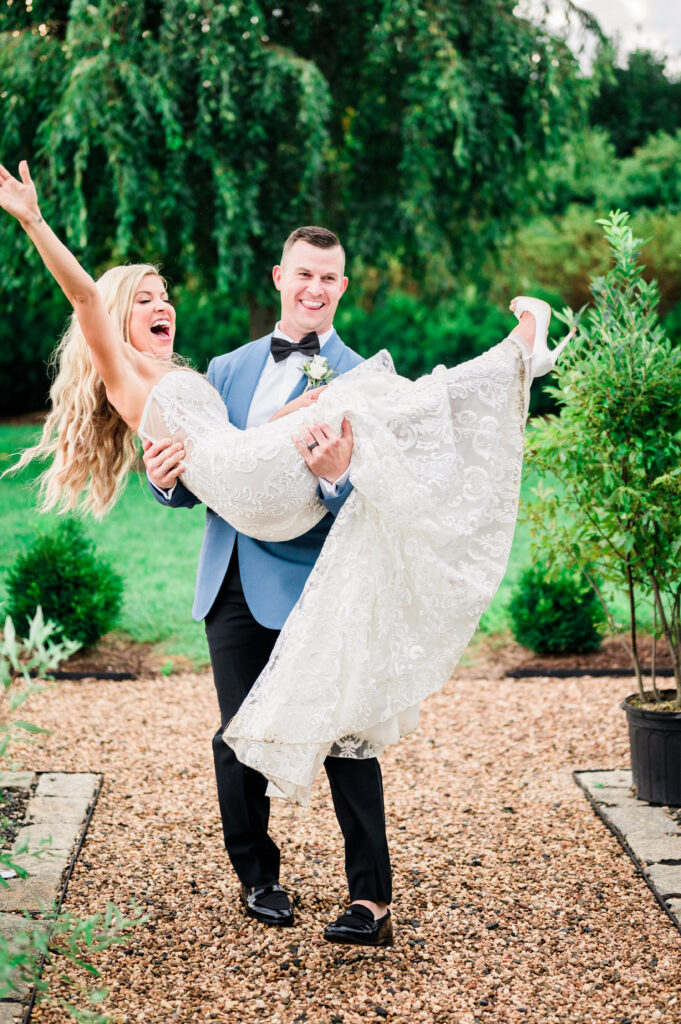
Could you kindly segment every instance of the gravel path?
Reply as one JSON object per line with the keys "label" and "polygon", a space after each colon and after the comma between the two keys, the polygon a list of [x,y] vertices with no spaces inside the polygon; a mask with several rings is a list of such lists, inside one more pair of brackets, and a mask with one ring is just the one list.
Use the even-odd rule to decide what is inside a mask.
{"label": "gravel path", "polygon": [[[131,949],[112,949],[97,959],[111,993],[102,1007],[117,1024],[266,1020],[275,1024],[357,1024],[369,1021],[514,1024],[521,1021],[620,1024],[681,1021],[680,938],[614,838],[604,829],[571,777],[572,769],[627,766],[628,756],[624,716],[617,705],[632,688],[631,680],[508,681],[456,679],[424,706],[420,730],[383,758],[390,843],[394,862],[396,946],[376,951],[327,945],[319,931],[345,904],[341,845],[324,777],[319,782],[308,810],[275,803],[272,829],[283,850],[282,881],[298,899],[296,927],[278,931],[247,921],[237,903],[237,887],[222,850],[210,745],[216,707],[209,675],[187,675],[127,683],[59,683],[32,699],[24,715],[54,732],[16,760],[35,769],[105,772],[105,783],[67,897],[67,908],[85,914],[101,908],[109,898],[122,907],[132,898],[150,914],[150,922],[135,932]],[[37,1008],[35,1024],[64,1024],[63,1014]]]}

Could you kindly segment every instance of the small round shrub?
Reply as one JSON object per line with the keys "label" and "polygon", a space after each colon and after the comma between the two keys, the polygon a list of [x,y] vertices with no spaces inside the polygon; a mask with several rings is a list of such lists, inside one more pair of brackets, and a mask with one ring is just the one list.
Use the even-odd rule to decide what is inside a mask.
{"label": "small round shrub", "polygon": [[592,587],[580,575],[564,570],[552,579],[547,579],[548,569],[544,563],[537,563],[526,570],[519,579],[509,605],[512,633],[519,643],[539,654],[570,654],[598,650],[602,640],[602,628],[605,618],[602,607]]}
{"label": "small round shrub", "polygon": [[111,629],[119,613],[122,601],[123,581],[106,559],[96,554],[93,541],[87,537],[81,524],[76,519],[61,520],[53,531],[38,538],[28,550],[18,556],[9,571],[7,580],[8,612],[20,632],[40,604],[45,619],[54,621],[62,638],[79,641],[84,647],[92,646],[102,635]]}

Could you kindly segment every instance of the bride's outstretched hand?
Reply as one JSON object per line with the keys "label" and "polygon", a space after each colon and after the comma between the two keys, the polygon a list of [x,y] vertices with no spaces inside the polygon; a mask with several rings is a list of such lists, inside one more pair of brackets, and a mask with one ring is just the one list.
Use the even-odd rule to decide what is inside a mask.
{"label": "bride's outstretched hand", "polygon": [[40,218],[40,214],[35,186],[31,178],[27,162],[23,159],[19,165],[20,180],[11,175],[7,169],[0,164],[0,206],[24,224],[32,219]]}

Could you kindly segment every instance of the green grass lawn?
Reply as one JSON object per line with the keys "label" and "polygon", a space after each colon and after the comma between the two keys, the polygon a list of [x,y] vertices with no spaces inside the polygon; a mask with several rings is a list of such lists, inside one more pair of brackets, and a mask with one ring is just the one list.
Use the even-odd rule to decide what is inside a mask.
{"label": "green grass lawn", "polygon": [[[172,510],[164,508],[154,501],[148,490],[145,476],[132,475],[122,499],[101,522],[88,517],[86,525],[100,552],[107,555],[125,582],[124,604],[118,629],[137,641],[155,643],[160,654],[187,656],[197,667],[209,661],[203,626],[192,621],[190,613],[196,567],[204,522],[204,508]],[[5,477],[0,483],[0,512],[3,529],[0,539],[0,603],[5,599],[4,579],[7,569],[19,552],[31,543],[37,532],[51,528],[56,515],[39,515],[34,511],[35,483],[39,468],[35,465],[16,477]],[[488,634],[501,633],[510,627],[506,609],[519,574],[530,561],[530,529],[521,516],[516,531],[506,575],[491,605],[481,620],[480,630]],[[37,434],[36,428],[0,426],[0,470],[11,464],[13,453],[30,444]],[[627,627],[627,607],[625,594],[616,594],[611,601],[616,620]],[[537,478],[526,472],[523,484],[523,498],[528,498]],[[652,615],[644,613],[641,624],[649,627]]]}
{"label": "green grass lawn", "polygon": [[[106,555],[125,581],[124,603],[118,628],[136,641],[156,643],[160,653],[186,656],[196,665],[206,664],[208,657],[203,625],[192,621],[190,614],[196,567],[203,529],[205,510],[200,506],[190,510],[165,509],[154,500],[148,490],[145,477],[132,475],[121,500],[100,522],[88,516],[85,526],[101,553]],[[54,514],[40,515],[34,511],[35,483],[40,467],[36,463],[15,477],[6,477],[0,481],[0,514],[3,527],[0,543],[0,603],[6,599],[4,581],[6,572],[18,552],[29,546],[38,532],[49,530],[56,519]],[[4,469],[13,462],[13,453],[30,444],[37,435],[35,428],[2,426],[0,430],[0,468]]]}

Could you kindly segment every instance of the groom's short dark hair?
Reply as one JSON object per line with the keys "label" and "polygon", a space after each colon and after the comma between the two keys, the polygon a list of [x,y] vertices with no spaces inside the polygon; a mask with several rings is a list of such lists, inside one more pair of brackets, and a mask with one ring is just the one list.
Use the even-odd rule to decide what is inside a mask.
{"label": "groom's short dark hair", "polygon": [[284,244],[282,254],[282,264],[286,254],[289,250],[297,241],[301,240],[319,248],[326,249],[337,247],[343,248],[337,235],[328,229],[318,226],[303,226],[296,229],[289,235]]}

